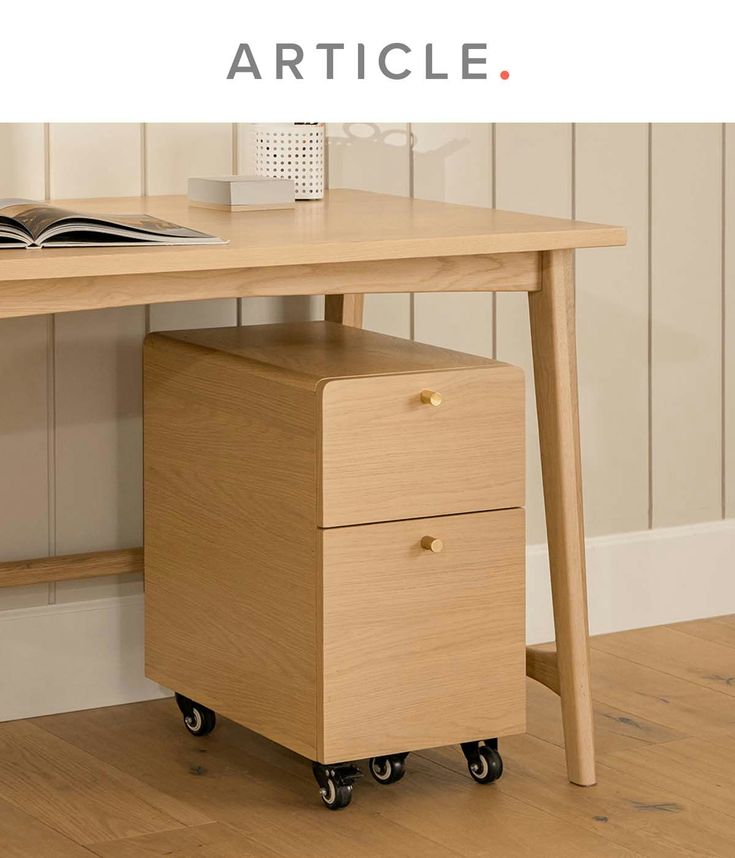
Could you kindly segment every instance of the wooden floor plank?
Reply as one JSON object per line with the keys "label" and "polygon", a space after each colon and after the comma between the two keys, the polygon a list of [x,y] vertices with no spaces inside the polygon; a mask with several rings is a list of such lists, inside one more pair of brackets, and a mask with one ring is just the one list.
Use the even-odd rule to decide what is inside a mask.
{"label": "wooden floor plank", "polygon": [[279,854],[252,841],[248,837],[229,826],[217,822],[204,825],[179,829],[97,844],[90,844],[89,850],[100,858],[143,858],[155,856],[167,856],[167,858],[205,858],[279,858]]}
{"label": "wooden floor plank", "polygon": [[0,797],[31,815],[44,824],[80,844],[150,833],[210,821],[195,809],[122,773],[110,765],[28,722],[0,723]]}
{"label": "wooden floor plank", "polygon": [[724,622],[717,620],[696,620],[670,625],[668,628],[687,634],[723,645],[735,648],[735,623]]}
{"label": "wooden floor plank", "polygon": [[591,651],[593,696],[595,700],[623,710],[689,736],[716,735],[735,726],[735,707],[730,696],[594,648]]}
{"label": "wooden floor plank", "polygon": [[398,784],[383,787],[367,777],[358,783],[350,809],[335,815],[322,809],[308,761],[224,719],[212,736],[197,739],[186,732],[172,700],[61,715],[0,726],[0,856],[12,858],[126,858],[167,855],[176,858],[320,858],[333,852],[357,858],[404,854],[431,858],[484,855],[601,858],[620,856],[730,858],[735,852],[735,704],[725,678],[735,659],[735,620],[726,617],[593,639],[592,648],[595,725],[598,736],[599,784],[587,790],[566,783],[558,697],[535,683],[528,684],[528,734],[502,740],[506,772],[500,783],[485,787],[472,783],[459,749],[442,749],[410,755],[407,776]]}
{"label": "wooden floor plank", "polygon": [[368,858],[391,851],[394,844],[409,841],[426,858],[461,854],[438,845],[418,834],[401,827],[400,823],[382,819],[359,797],[364,785],[360,783],[355,800],[347,813],[330,813],[322,807],[308,761],[222,718],[213,735],[197,739],[186,733],[174,701],[164,700],[118,707],[113,710],[96,710],[38,719],[33,723],[70,742],[82,744],[87,750],[150,785],[197,806],[213,819],[231,824],[255,842],[282,855],[323,856],[325,852],[345,852],[356,858]]}
{"label": "wooden floor plank", "polygon": [[[355,798],[347,813],[331,814],[321,807],[307,761],[223,719],[217,731],[206,739],[195,739],[184,732],[174,705],[169,700],[155,703],[116,708],[114,723],[105,710],[42,719],[37,722],[69,742],[83,742],[86,749],[143,780],[197,804],[204,812],[234,826],[255,841],[289,858],[316,858],[326,851],[339,850],[361,858],[407,849],[426,857],[479,854],[490,845],[489,830],[493,832],[492,843],[503,856],[528,855],[535,841],[548,844],[548,856],[630,855],[629,851],[611,844],[593,834],[578,829],[520,801],[477,786],[470,779],[419,759],[401,784],[383,788],[367,777],[357,785]],[[303,845],[314,843],[313,852]]]}
{"label": "wooden floor plank", "polygon": [[[684,738],[690,735],[646,719],[629,710],[625,711],[600,701],[594,701],[594,725],[597,754],[638,748],[641,744],[661,743]],[[559,697],[552,691],[529,678],[527,685],[527,733],[563,749],[564,743]]]}
{"label": "wooden floor plank", "polygon": [[[730,858],[733,854],[732,821],[706,806],[683,799],[668,785],[656,786],[603,765],[598,765],[598,785],[585,790],[564,781],[564,750],[527,736],[504,739],[501,746],[507,772],[494,788],[602,836],[606,839],[651,858],[690,858],[694,856]],[[420,754],[459,772],[466,770],[460,750],[442,748]]]}
{"label": "wooden floor plank", "polygon": [[735,654],[730,647],[699,638],[695,639],[669,627],[661,626],[596,637],[590,642],[593,649],[611,654],[668,674],[735,697]]}
{"label": "wooden floor plank", "polygon": [[714,810],[723,815],[731,831],[732,854],[735,854],[735,736],[720,735],[715,739],[691,738],[660,746],[651,746],[634,754],[630,752],[617,752],[604,757],[605,764],[616,769],[631,778],[636,777],[650,784],[665,788],[668,793],[698,803]]}
{"label": "wooden floor plank", "polygon": [[0,853],[3,858],[92,858],[93,853],[44,824],[22,810],[0,799]]}

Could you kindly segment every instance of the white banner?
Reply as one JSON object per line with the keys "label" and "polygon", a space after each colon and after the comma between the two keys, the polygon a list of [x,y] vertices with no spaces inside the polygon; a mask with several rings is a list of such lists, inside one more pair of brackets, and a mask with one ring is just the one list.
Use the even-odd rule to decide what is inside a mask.
{"label": "white banner", "polygon": [[613,5],[586,0],[448,0],[441,4],[379,0],[361,3],[278,0],[269,4],[228,0],[130,0],[115,4],[91,0],[5,0],[0,18],[0,121],[342,121],[359,116],[385,121],[733,121],[734,54],[727,2],[702,0],[694,4],[672,0],[618,0]]}

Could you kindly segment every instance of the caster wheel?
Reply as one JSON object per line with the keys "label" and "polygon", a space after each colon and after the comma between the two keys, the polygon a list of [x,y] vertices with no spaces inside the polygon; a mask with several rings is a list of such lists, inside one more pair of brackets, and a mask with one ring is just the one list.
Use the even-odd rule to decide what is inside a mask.
{"label": "caster wheel", "polygon": [[480,747],[478,753],[479,759],[473,763],[468,762],[468,769],[473,779],[477,782],[482,784],[491,783],[501,777],[503,770],[503,766],[502,759],[499,753],[495,750],[486,746]]}
{"label": "caster wheel", "polygon": [[331,810],[338,810],[344,808],[351,802],[353,785],[336,785],[332,779],[328,779],[327,787],[321,789],[321,795],[322,801],[327,808]]}
{"label": "caster wheel", "polygon": [[407,754],[397,754],[388,756],[374,757],[369,759],[369,769],[372,776],[378,783],[385,784],[389,784],[394,783],[402,779],[405,774],[406,768],[405,761]]}
{"label": "caster wheel", "polygon": [[314,762],[312,766],[314,775],[319,785],[322,802],[328,810],[338,810],[347,806],[351,802],[354,782],[362,773],[353,765],[344,763],[331,765],[325,765]]}
{"label": "caster wheel", "polygon": [[488,740],[481,746],[479,742],[463,743],[462,748],[466,758],[470,775],[477,783],[484,784],[491,783],[499,779],[503,773],[503,764],[502,759],[497,749],[497,740]]}
{"label": "caster wheel", "polygon": [[176,692],[175,697],[178,706],[184,717],[184,725],[191,734],[197,736],[203,736],[207,735],[213,731],[216,725],[216,716],[214,711]]}

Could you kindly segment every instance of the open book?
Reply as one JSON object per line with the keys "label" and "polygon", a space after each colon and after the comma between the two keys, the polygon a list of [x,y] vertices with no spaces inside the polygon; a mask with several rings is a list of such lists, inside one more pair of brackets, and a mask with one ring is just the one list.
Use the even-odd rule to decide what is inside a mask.
{"label": "open book", "polygon": [[92,215],[67,210],[45,203],[22,199],[0,199],[0,248],[11,247],[43,247],[165,245],[226,244],[226,240],[145,214]]}

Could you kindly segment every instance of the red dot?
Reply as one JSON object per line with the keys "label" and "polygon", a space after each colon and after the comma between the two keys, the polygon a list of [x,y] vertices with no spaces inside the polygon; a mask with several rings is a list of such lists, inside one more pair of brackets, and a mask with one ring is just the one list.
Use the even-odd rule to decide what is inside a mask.
{"label": "red dot", "polygon": [[506,70],[504,70],[500,72],[500,78],[504,80],[508,80],[509,76],[509,72]]}

